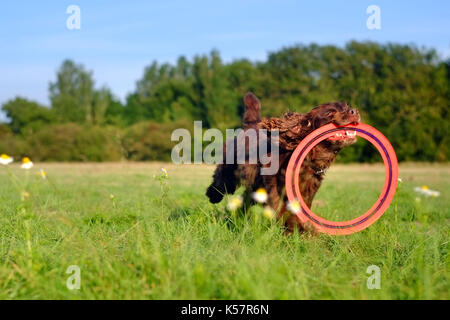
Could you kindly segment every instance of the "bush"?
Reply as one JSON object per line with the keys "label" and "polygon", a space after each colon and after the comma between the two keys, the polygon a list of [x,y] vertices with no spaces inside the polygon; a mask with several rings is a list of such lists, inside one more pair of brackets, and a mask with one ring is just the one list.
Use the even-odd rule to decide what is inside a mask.
{"label": "bush", "polygon": [[122,159],[121,137],[119,129],[105,128],[94,126],[85,126],[71,123],[48,126],[27,139],[31,152],[30,156],[36,161],[116,161]]}
{"label": "bush", "polygon": [[181,121],[173,123],[162,123],[152,122],[140,122],[128,128],[123,139],[123,144],[126,154],[127,159],[138,161],[155,160],[170,161],[171,157],[171,151],[176,142],[171,142],[171,135],[172,131],[178,128],[188,128],[192,127],[192,123],[188,124],[185,122]]}
{"label": "bush", "polygon": [[27,156],[26,152],[28,148],[24,139],[19,136],[15,136],[7,125],[0,124],[0,154],[6,154],[12,156],[17,159],[19,159],[23,156]]}
{"label": "bush", "polygon": [[138,123],[126,129],[125,134],[117,127],[104,127],[71,123],[52,125],[43,128],[35,134],[26,136],[14,135],[8,125],[0,125],[0,153],[5,153],[19,159],[24,156],[29,156],[34,161],[93,161],[97,162],[108,161],[117,161],[123,159],[138,161],[170,161],[172,148],[177,142],[171,142],[171,132],[178,128],[192,128],[192,123],[182,121],[166,124],[148,121]]}

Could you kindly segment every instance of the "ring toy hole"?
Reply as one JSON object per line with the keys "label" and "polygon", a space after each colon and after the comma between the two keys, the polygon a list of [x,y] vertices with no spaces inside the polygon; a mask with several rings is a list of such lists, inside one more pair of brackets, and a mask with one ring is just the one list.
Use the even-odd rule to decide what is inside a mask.
{"label": "ring toy hole", "polygon": [[[383,213],[387,210],[394,196],[397,187],[398,179],[398,161],[394,150],[391,144],[383,134],[374,128],[366,124],[361,123],[354,125],[350,125],[339,127],[333,124],[328,124],[314,131],[305,138],[301,142],[294,151],[289,162],[286,173],[286,194],[289,202],[298,201],[301,208],[297,215],[300,221],[304,223],[308,221],[312,223],[319,232],[337,235],[342,235],[351,234],[362,230],[368,227],[380,218]],[[302,197],[299,186],[299,179],[301,166],[306,156],[311,150],[315,146],[325,139],[333,138],[340,133],[346,133],[346,131],[356,132],[356,135],[367,140],[374,145],[382,157],[385,169],[385,181],[380,195],[376,201],[370,209],[360,216],[354,219],[346,221],[330,221],[323,218],[312,212],[310,208],[306,205]]]}
{"label": "ring toy hole", "polygon": [[[375,147],[365,139],[359,138],[352,144],[342,148],[332,165],[327,169],[321,184],[314,197],[312,204],[309,208],[317,215],[327,220],[336,221],[352,220],[371,208],[380,195],[385,180],[383,159]],[[307,160],[321,144],[314,147],[306,157],[301,169],[301,173],[305,168]],[[350,164],[347,160],[352,159],[360,158],[363,154],[368,155],[371,159],[362,161],[352,160]],[[302,186],[301,185],[302,195],[306,202],[306,198]],[[303,181],[303,175],[300,175],[300,181]]]}

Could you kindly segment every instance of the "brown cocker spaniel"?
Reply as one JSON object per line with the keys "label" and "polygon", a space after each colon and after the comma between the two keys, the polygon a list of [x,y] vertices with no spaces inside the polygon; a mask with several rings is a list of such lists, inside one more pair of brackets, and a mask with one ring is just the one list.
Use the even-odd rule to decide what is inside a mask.
{"label": "brown cocker spaniel", "polygon": [[[288,111],[281,118],[260,118],[261,105],[257,97],[251,93],[247,93],[244,98],[245,110],[243,121],[243,127],[244,131],[251,129],[266,129],[270,138],[270,131],[279,130],[279,167],[275,175],[261,175],[261,168],[269,165],[264,165],[259,162],[255,164],[237,164],[236,156],[231,163],[226,163],[225,155],[228,145],[230,149],[230,141],[225,142],[223,150],[223,163],[218,165],[215,171],[212,184],[208,188],[206,194],[212,203],[217,203],[221,201],[226,193],[233,194],[240,185],[245,186],[246,190],[244,195],[246,205],[251,205],[251,193],[260,188],[264,188],[268,194],[268,204],[275,210],[279,212],[278,217],[286,222],[287,231],[291,232],[296,228],[302,231],[311,228],[301,224],[295,215],[287,214],[286,205],[286,198],[284,191],[286,169],[290,158],[297,145],[310,133],[321,126],[331,123],[341,126],[360,122],[360,116],[358,111],[349,107],[347,103],[335,102],[322,104],[313,108],[310,112],[302,114]],[[311,207],[312,201],[320,186],[326,171],[335,160],[338,152],[347,146],[353,144],[356,140],[356,136],[350,132],[338,138],[329,138],[319,143],[306,157],[300,172],[300,190],[306,204]],[[236,150],[239,143],[247,143],[235,138],[232,147]],[[247,153],[250,147],[246,144],[245,149]],[[263,138],[258,135],[259,140]],[[270,155],[270,148],[267,154]]]}

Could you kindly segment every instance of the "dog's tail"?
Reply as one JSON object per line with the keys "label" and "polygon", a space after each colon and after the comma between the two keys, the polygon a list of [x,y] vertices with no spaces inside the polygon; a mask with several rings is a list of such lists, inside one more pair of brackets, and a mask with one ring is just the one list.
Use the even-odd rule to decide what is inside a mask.
{"label": "dog's tail", "polygon": [[245,130],[249,128],[255,128],[257,124],[261,121],[260,115],[261,105],[259,100],[253,93],[249,92],[244,97],[245,110],[243,118],[243,129]]}

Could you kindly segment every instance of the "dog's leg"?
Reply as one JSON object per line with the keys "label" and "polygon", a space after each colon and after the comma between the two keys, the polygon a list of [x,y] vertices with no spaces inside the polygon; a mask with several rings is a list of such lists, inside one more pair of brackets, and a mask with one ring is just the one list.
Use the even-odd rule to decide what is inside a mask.
{"label": "dog's leg", "polygon": [[223,198],[226,193],[233,194],[236,189],[236,181],[235,172],[236,166],[227,164],[219,164],[216,169],[213,176],[213,181],[211,185],[207,188],[206,194],[209,199],[211,203],[219,203]]}
{"label": "dog's leg", "polygon": [[[300,233],[307,232],[314,235],[317,233],[315,228],[310,222],[302,223],[299,219],[297,215],[290,212],[287,208],[287,197],[283,194],[276,188],[272,188],[269,192],[269,203],[272,208],[277,212],[278,210],[277,219],[283,221],[285,228],[285,234],[293,234],[295,230],[298,230]],[[283,202],[280,200],[283,199]]]}
{"label": "dog's leg", "polygon": [[[237,142],[234,138],[233,148],[234,148],[234,163],[226,163],[226,150],[232,146],[227,146],[228,142],[225,143],[223,151],[224,157],[223,164],[218,165],[215,171],[212,184],[207,189],[206,194],[210,200],[211,203],[219,203],[223,198],[225,193],[233,194],[235,191],[237,186],[241,180],[245,181],[248,184],[255,180],[255,170],[257,170],[257,166],[250,166],[248,167],[243,177],[238,169],[236,154],[237,154]],[[259,100],[254,94],[249,92],[244,97],[245,110],[243,120],[243,129],[247,130],[251,128],[256,129],[258,121],[260,123],[260,113],[261,105]],[[248,153],[248,146],[246,146],[246,150]]]}

